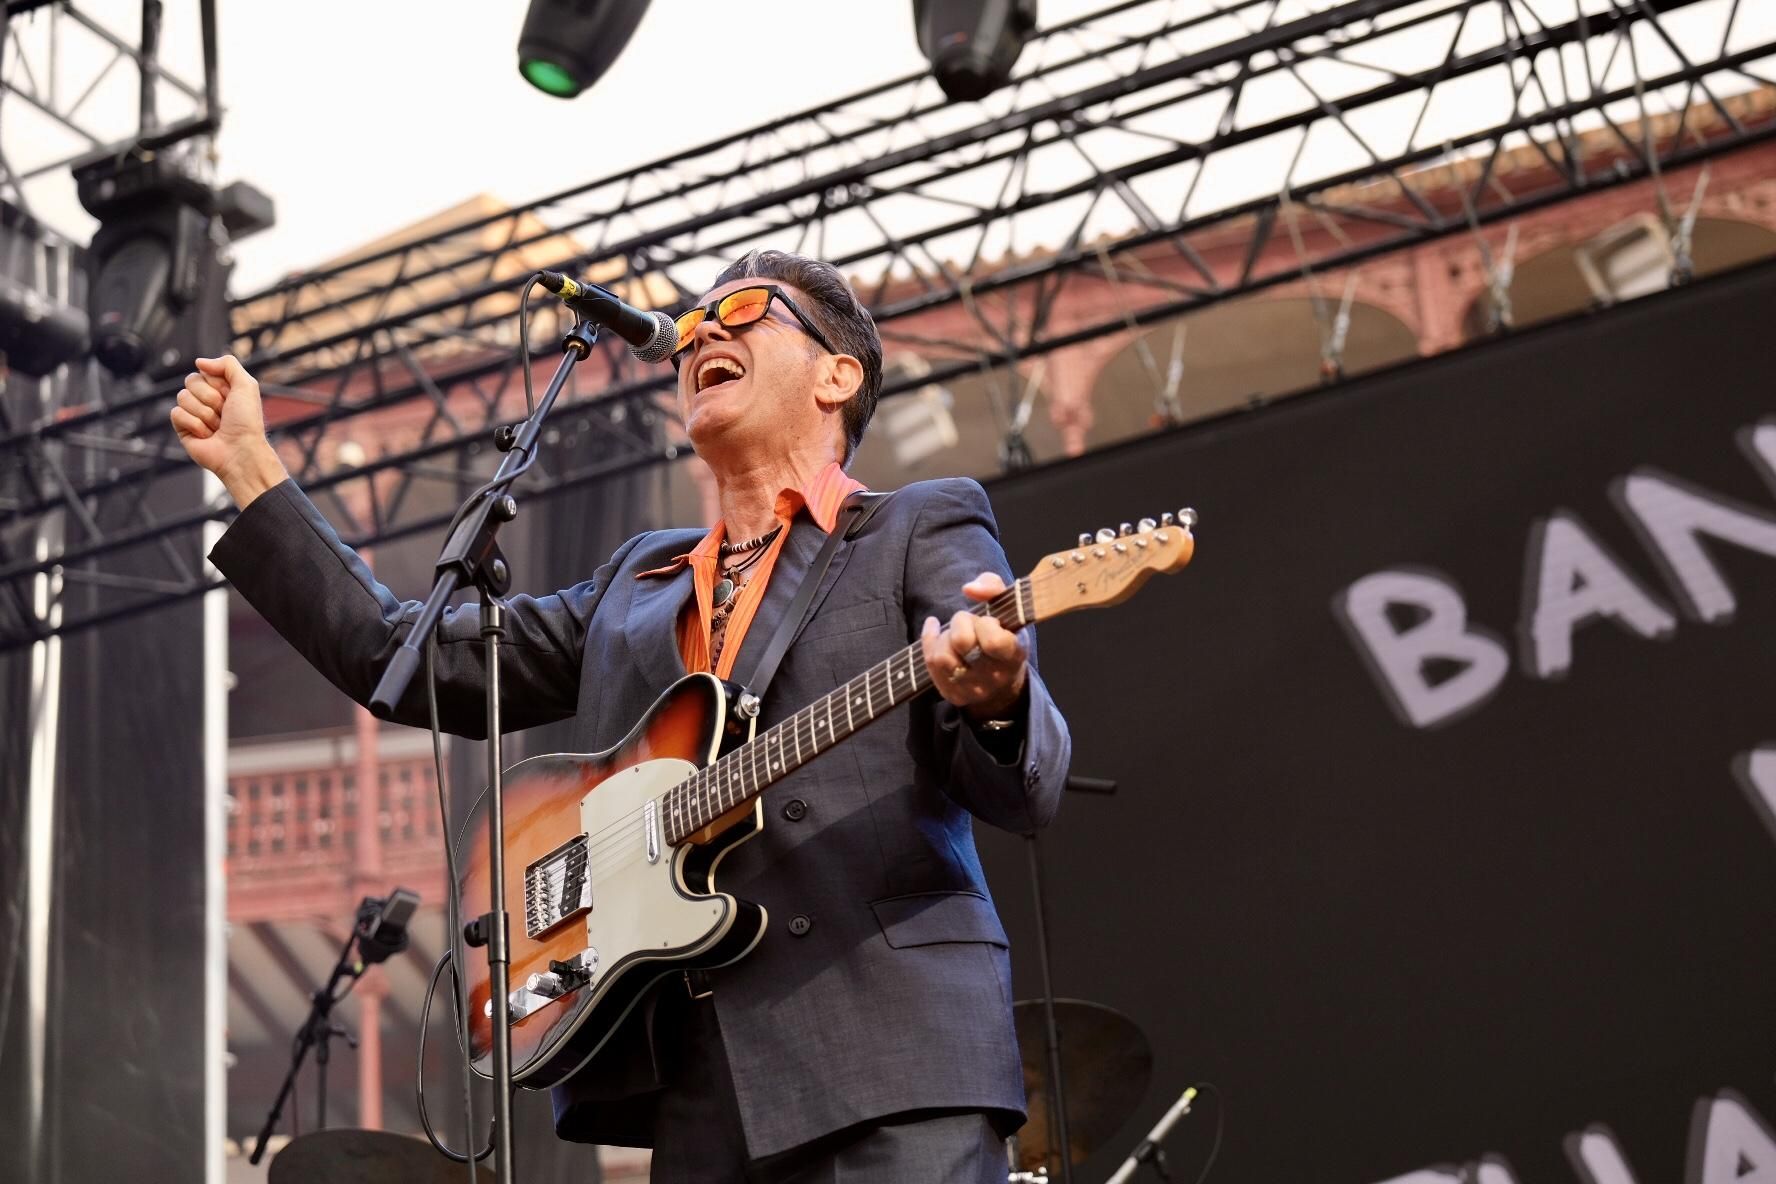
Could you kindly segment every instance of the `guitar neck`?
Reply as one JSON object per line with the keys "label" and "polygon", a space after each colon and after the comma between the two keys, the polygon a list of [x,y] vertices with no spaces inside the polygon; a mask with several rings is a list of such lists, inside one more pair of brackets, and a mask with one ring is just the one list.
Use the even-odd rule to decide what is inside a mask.
{"label": "guitar neck", "polygon": [[[750,802],[770,786],[889,711],[931,688],[934,682],[924,661],[922,646],[916,643],[879,663],[703,769],[669,792],[663,803],[667,841],[675,846],[730,812]],[[1016,630],[1036,621],[1031,583],[1028,577],[1018,580],[995,600],[974,607],[975,615],[992,616],[1008,629]]]}

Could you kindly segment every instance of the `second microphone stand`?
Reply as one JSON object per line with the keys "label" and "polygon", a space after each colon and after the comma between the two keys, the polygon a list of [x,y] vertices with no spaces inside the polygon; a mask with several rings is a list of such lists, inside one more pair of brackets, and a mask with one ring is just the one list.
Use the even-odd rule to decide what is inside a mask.
{"label": "second microphone stand", "polygon": [[[1045,885],[1039,840],[1034,832],[1025,841],[1034,908],[1036,944],[1041,979],[1045,1061],[1051,1085],[1049,1091],[1049,1131],[1051,1140],[1059,1147],[1059,1179],[1065,1184],[1073,1184],[1073,1171],[1068,1106],[1052,975]],[[1115,781],[1078,776],[1068,776],[1064,790],[1105,795],[1115,793]]]}
{"label": "second microphone stand", "polygon": [[495,474],[463,510],[436,563],[434,585],[402,647],[393,655],[368,705],[379,718],[390,719],[423,660],[424,649],[454,592],[472,584],[479,596],[480,635],[485,646],[487,779],[490,911],[466,925],[463,939],[468,945],[485,946],[490,976],[492,1035],[492,1099],[494,1122],[494,1165],[499,1184],[515,1182],[511,1114],[509,935],[505,895],[504,839],[499,646],[505,635],[505,607],[501,599],[511,586],[511,571],[495,540],[500,526],[516,517],[519,506],[508,491],[534,451],[545,420],[575,365],[589,355],[597,340],[598,328],[582,318],[563,336],[563,360],[529,417],[513,432],[503,428],[496,432],[496,442],[505,454]]}

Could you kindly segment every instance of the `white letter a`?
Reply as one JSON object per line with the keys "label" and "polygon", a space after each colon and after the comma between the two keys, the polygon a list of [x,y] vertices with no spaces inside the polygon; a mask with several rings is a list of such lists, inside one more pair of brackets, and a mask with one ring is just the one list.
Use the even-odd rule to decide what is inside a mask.
{"label": "white letter a", "polygon": [[1722,1091],[1717,1097],[1699,1100],[1692,1123],[1687,1178],[1690,1184],[1776,1184],[1776,1140],[1755,1111],[1733,1091]]}

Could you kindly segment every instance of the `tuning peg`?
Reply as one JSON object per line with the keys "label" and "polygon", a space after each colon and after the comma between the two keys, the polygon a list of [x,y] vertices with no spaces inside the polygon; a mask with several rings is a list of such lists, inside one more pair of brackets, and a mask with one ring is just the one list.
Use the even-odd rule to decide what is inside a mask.
{"label": "tuning peg", "polygon": [[1124,522],[1120,524],[1119,531],[1120,535],[1125,537],[1133,534],[1135,529],[1132,523]]}
{"label": "tuning peg", "polygon": [[1152,517],[1143,517],[1137,524],[1138,529],[1142,532],[1151,532],[1157,527],[1157,523]]}
{"label": "tuning peg", "polygon": [[1096,541],[1099,543],[1110,543],[1117,537],[1116,532],[1106,527],[1099,530],[1096,535]]}
{"label": "tuning peg", "polygon": [[1179,509],[1177,517],[1180,523],[1186,530],[1190,529],[1198,522],[1198,514],[1193,508],[1186,507]]}
{"label": "tuning peg", "polygon": [[1090,532],[1084,532],[1078,535],[1078,546],[1083,547],[1089,547],[1094,541],[1093,536]]}
{"label": "tuning peg", "polygon": [[1168,527],[1174,525],[1176,521],[1175,515],[1170,512],[1166,512],[1161,514],[1161,525]]}

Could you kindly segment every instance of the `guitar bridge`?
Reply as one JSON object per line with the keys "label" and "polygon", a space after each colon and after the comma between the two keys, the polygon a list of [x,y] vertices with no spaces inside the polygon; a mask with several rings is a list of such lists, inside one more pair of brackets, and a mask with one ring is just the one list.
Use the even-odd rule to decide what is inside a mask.
{"label": "guitar bridge", "polygon": [[571,917],[590,911],[592,906],[591,883],[588,873],[588,838],[582,833],[527,866],[524,877],[526,933],[533,940]]}

